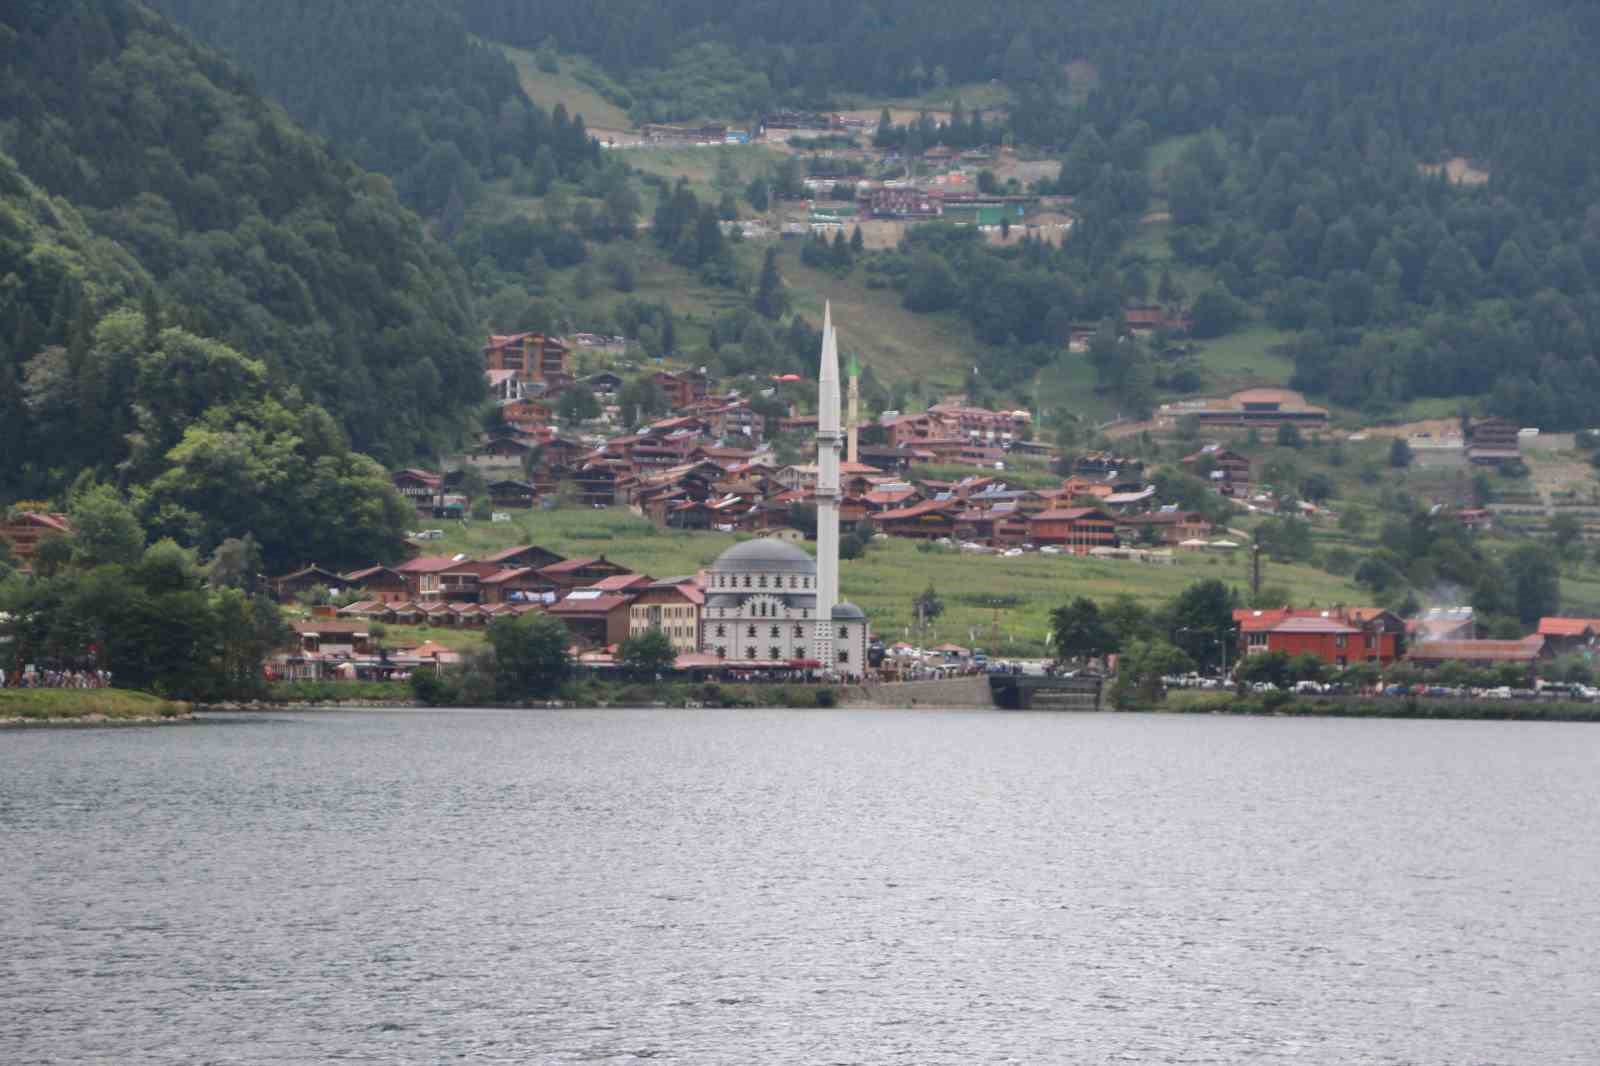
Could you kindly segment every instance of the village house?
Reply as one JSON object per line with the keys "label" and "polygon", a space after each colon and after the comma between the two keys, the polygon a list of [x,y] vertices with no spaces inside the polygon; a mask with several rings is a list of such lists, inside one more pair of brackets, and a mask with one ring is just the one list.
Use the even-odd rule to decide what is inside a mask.
{"label": "village house", "polygon": [[1028,518],[1028,539],[1037,546],[1055,546],[1075,554],[1088,554],[1093,548],[1115,548],[1120,546],[1114,518],[1099,508],[1069,508],[1051,508]]}
{"label": "village house", "polygon": [[358,591],[368,600],[386,604],[404,602],[410,595],[410,587],[405,576],[396,570],[385,566],[373,566],[343,575],[344,587]]}
{"label": "village house", "polygon": [[520,333],[509,335],[492,335],[483,350],[485,371],[512,371],[523,383],[565,384],[572,381],[572,356],[568,345],[560,338],[538,333]]}
{"label": "village house", "polygon": [[1157,332],[1165,332],[1171,334],[1187,334],[1192,326],[1191,315],[1182,311],[1171,311],[1158,305],[1143,305],[1125,308],[1123,312],[1123,321],[1127,331],[1135,336],[1147,337]]}
{"label": "village house", "polygon": [[693,654],[700,648],[701,615],[705,600],[704,592],[689,577],[656,582],[638,592],[629,609],[629,633],[637,637],[652,629],[659,629],[671,640],[674,650],[680,654]]}
{"label": "village house", "polygon": [[12,556],[25,565],[33,558],[40,545],[47,540],[71,535],[73,530],[67,515],[51,512],[23,511],[0,521],[0,538],[8,547]]}
{"label": "village house", "polygon": [[706,375],[693,371],[677,373],[659,370],[653,377],[653,381],[661,390],[670,408],[674,410],[681,410],[706,399],[709,393],[710,382]]}
{"label": "village house", "polygon": [[570,632],[576,645],[581,648],[607,647],[621,644],[629,635],[630,616],[629,611],[633,597],[627,594],[613,593],[591,588],[578,588],[570,592],[558,602],[546,608],[546,613],[564,623]]}
{"label": "village house", "polygon": [[553,601],[558,590],[556,583],[529,566],[514,566],[498,570],[478,579],[479,603],[485,606]]}
{"label": "village house", "polygon": [[315,589],[325,589],[331,593],[341,592],[346,586],[346,581],[342,575],[313,564],[309,565],[280,577],[270,579],[269,584],[274,599],[280,602],[287,602]]}
{"label": "village house", "polygon": [[1479,632],[1473,608],[1465,606],[1430,608],[1421,615],[1409,621],[1407,626],[1408,636],[1412,643],[1439,641],[1472,641],[1478,637]]}
{"label": "village house", "polygon": [[1436,667],[1451,663],[1477,667],[1488,667],[1512,665],[1524,668],[1531,683],[1539,661],[1552,657],[1552,652],[1543,636],[1536,634],[1519,640],[1435,640],[1419,642],[1412,645],[1406,657],[1407,661],[1422,667]]}
{"label": "village house", "polygon": [[1545,639],[1548,648],[1552,655],[1560,655],[1592,651],[1595,647],[1596,637],[1600,635],[1600,619],[1590,618],[1546,617],[1540,619],[1536,633]]}
{"label": "village house", "polygon": [[608,577],[633,573],[626,566],[610,561],[603,555],[598,557],[569,559],[543,567],[539,572],[563,589],[573,589],[589,587],[594,583]]}
{"label": "village house", "polygon": [[1233,615],[1238,631],[1241,656],[1277,652],[1292,656],[1311,653],[1330,666],[1341,669],[1359,663],[1387,666],[1399,660],[1405,651],[1405,622],[1396,615],[1378,608],[1335,608],[1327,610],[1282,608],[1266,610],[1239,609]]}
{"label": "village house", "polygon": [[1301,393],[1281,388],[1253,388],[1237,392],[1220,404],[1183,412],[1192,415],[1203,427],[1230,427],[1272,429],[1285,425],[1316,429],[1327,425],[1330,416],[1326,409],[1307,404]]}
{"label": "village house", "polygon": [[414,468],[408,468],[392,474],[392,482],[397,491],[420,513],[430,513],[437,499],[443,493],[443,480],[441,475]]}
{"label": "village house", "polygon": [[1521,440],[1518,424],[1499,418],[1491,418],[1471,423],[1466,455],[1471,464],[1496,467],[1520,461],[1521,456]]}
{"label": "village house", "polygon": [[1222,495],[1230,497],[1247,495],[1251,479],[1251,462],[1246,456],[1218,444],[1211,444],[1183,458],[1181,464],[1189,474],[1205,479]]}
{"label": "village house", "polygon": [[902,507],[879,511],[872,519],[875,528],[890,536],[929,540],[953,536],[955,528],[955,515],[964,508],[954,499],[926,500]]}
{"label": "village house", "polygon": [[1123,516],[1117,519],[1117,530],[1125,540],[1142,544],[1159,544],[1175,547],[1185,541],[1207,538],[1214,527],[1200,512],[1175,510]]}
{"label": "village house", "polygon": [[494,507],[502,509],[529,509],[533,507],[538,496],[537,487],[530,482],[513,479],[499,479],[488,483],[487,487],[489,499]]}

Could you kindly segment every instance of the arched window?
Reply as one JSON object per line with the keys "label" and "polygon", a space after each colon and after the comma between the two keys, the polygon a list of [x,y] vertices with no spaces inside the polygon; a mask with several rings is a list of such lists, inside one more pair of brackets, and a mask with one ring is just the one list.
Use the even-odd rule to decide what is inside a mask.
{"label": "arched window", "polygon": [[719,659],[725,659],[727,655],[727,650],[725,645],[719,645],[716,649],[716,654]]}
{"label": "arched window", "polygon": [[847,664],[849,661],[849,653],[847,649],[841,649],[837,655],[837,661],[841,664]]}
{"label": "arched window", "polygon": [[848,638],[848,626],[841,625],[838,631],[838,635],[841,640]]}
{"label": "arched window", "polygon": [[778,646],[773,646],[769,649],[770,653],[770,658],[773,660],[778,660],[783,657],[781,650]]}
{"label": "arched window", "polygon": [[794,626],[794,635],[795,639],[803,639],[804,635],[803,627],[798,624]]}
{"label": "arched window", "polygon": [[756,647],[752,646],[747,649],[747,659],[754,660],[757,656]]}
{"label": "arched window", "polygon": [[761,575],[758,579],[758,587],[765,589],[768,587],[768,580],[765,575]]}
{"label": "arched window", "polygon": [[719,638],[726,637],[726,626],[722,624],[716,625],[715,635]]}
{"label": "arched window", "polygon": [[775,625],[770,628],[770,637],[774,639],[778,638],[780,635],[780,630],[778,626]]}
{"label": "arched window", "polygon": [[747,574],[744,575],[743,586],[745,588],[751,588],[751,576]]}
{"label": "arched window", "polygon": [[756,628],[753,624],[747,627],[747,638],[754,639],[757,635]]}

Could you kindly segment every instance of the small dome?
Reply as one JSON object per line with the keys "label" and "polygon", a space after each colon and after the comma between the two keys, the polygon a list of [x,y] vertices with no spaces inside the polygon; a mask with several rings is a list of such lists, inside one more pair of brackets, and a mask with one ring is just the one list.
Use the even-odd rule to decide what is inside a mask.
{"label": "small dome", "polygon": [[835,620],[859,620],[864,621],[866,617],[863,611],[853,603],[841,602],[834,606],[831,617]]}
{"label": "small dome", "polygon": [[774,572],[814,574],[816,570],[815,560],[801,548],[774,538],[764,538],[740,543],[722,553],[711,566],[712,572]]}

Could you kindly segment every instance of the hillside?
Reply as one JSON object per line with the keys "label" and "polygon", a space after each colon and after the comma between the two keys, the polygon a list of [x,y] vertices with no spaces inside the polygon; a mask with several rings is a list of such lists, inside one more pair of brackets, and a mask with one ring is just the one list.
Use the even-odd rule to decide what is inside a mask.
{"label": "hillside", "polygon": [[[245,77],[218,56],[196,46],[143,6],[123,0],[72,0],[10,7],[0,18],[0,108],[10,119],[0,129],[0,147],[39,191],[73,207],[108,259],[139,263],[167,317],[262,360],[273,384],[328,408],[357,447],[396,461],[457,441],[483,390],[475,356],[472,295],[454,258],[398,203],[389,184],[335,157],[254,92]],[[136,296],[141,285],[109,282],[96,262],[82,261],[69,271],[42,266],[5,312],[6,370],[13,377],[47,345],[69,345],[71,324],[80,316],[90,322]],[[101,439],[97,465],[109,470],[125,442]]]}

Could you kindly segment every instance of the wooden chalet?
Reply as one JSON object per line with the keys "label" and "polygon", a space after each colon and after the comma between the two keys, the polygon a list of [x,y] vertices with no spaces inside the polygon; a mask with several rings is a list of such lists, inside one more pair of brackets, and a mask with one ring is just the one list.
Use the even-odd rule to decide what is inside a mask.
{"label": "wooden chalet", "polygon": [[602,555],[597,557],[569,559],[543,567],[538,571],[561,589],[576,589],[590,586],[595,582],[610,576],[632,574],[631,570],[625,566],[608,560]]}
{"label": "wooden chalet", "polygon": [[1056,508],[1037,513],[1029,518],[1029,540],[1037,546],[1056,546],[1076,554],[1088,554],[1092,549],[1102,547],[1116,548],[1120,546],[1114,518],[1098,508]]}

